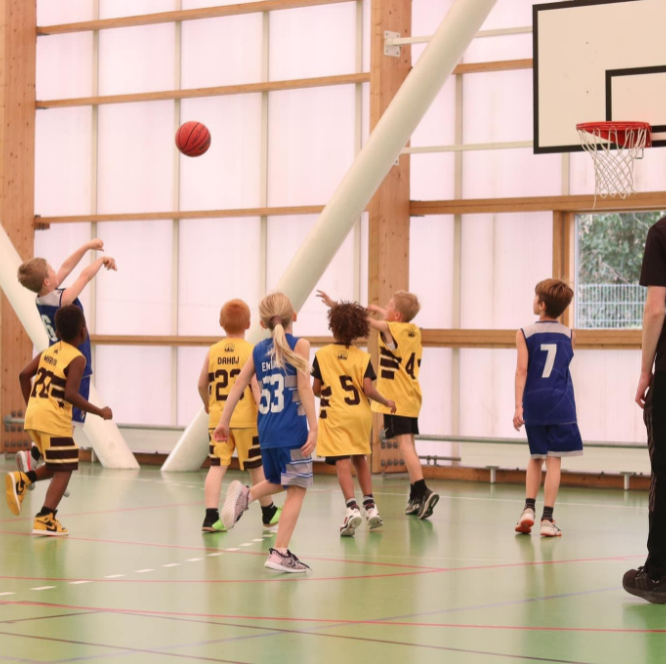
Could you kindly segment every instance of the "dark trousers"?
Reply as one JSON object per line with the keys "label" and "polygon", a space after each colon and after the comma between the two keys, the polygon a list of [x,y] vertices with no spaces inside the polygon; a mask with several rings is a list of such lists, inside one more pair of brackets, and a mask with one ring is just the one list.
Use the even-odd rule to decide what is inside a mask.
{"label": "dark trousers", "polygon": [[646,567],[648,574],[652,579],[657,580],[666,574],[666,372],[656,372],[646,399],[644,414],[644,421],[647,429],[648,443],[652,474],[649,498],[649,519],[648,558],[646,562]]}

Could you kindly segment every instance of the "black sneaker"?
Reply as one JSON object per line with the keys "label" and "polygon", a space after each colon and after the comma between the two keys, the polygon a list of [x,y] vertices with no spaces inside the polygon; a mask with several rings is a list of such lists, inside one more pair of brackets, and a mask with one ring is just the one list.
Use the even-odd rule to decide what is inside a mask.
{"label": "black sneaker", "polygon": [[440,497],[437,493],[429,489],[428,488],[420,500],[421,504],[418,513],[419,520],[423,520],[429,517],[433,514],[434,508],[439,501]]}
{"label": "black sneaker", "polygon": [[415,515],[419,513],[420,507],[420,501],[416,498],[410,497],[406,506],[405,511],[405,515]]}
{"label": "black sneaker", "polygon": [[651,579],[643,566],[637,569],[633,569],[626,572],[623,577],[623,587],[626,592],[633,595],[644,599],[653,604],[662,604],[666,603],[666,576],[663,576],[657,581]]}

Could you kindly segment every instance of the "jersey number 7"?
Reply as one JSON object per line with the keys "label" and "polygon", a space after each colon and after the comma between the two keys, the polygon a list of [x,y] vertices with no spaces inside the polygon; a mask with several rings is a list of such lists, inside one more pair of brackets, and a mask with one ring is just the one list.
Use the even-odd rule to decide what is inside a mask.
{"label": "jersey number 7", "polygon": [[557,352],[557,344],[542,344],[540,347],[541,351],[547,352],[547,356],[545,364],[542,375],[542,378],[549,378],[552,372]]}

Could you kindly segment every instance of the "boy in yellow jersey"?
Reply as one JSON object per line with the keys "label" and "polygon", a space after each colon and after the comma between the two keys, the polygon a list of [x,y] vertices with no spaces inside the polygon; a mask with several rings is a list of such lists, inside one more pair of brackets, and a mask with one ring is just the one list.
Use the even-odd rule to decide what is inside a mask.
{"label": "boy in yellow jersey", "polygon": [[[417,296],[405,291],[397,291],[384,309],[371,304],[367,310],[380,314],[382,321],[369,319],[370,327],[379,332],[380,374],[376,388],[380,393],[396,403],[398,411],[393,415],[390,409],[377,402],[372,403],[372,411],[384,414],[384,425],[387,438],[397,440],[409,474],[410,482],[410,495],[405,511],[406,515],[418,515],[419,519],[429,518],[440,497],[426,486],[420,461],[416,450],[414,436],[419,434],[418,422],[422,401],[422,396],[418,378],[422,359],[421,331],[412,321],[421,309]],[[317,295],[329,306],[335,304],[325,292],[319,291]]]}
{"label": "boy in yellow jersey", "polygon": [[353,536],[362,521],[361,511],[356,501],[352,473],[352,464],[355,469],[363,494],[363,508],[370,529],[381,527],[383,523],[374,500],[370,470],[365,456],[371,453],[370,442],[372,423],[370,399],[383,405],[392,413],[396,412],[395,402],[385,399],[373,386],[376,376],[372,366],[370,354],[354,346],[354,341],[368,336],[370,328],[367,317],[367,311],[357,303],[338,303],[331,308],[328,315],[330,329],[335,337],[335,343],[324,347],[316,352],[312,373],[314,377],[313,390],[315,395],[321,398],[317,447],[318,455],[323,456],[329,465],[335,465],[339,483],[345,499],[347,511],[340,529],[340,536]]}
{"label": "boy in yellow jersey", "polygon": [[[245,333],[250,326],[250,309],[244,301],[236,299],[225,303],[220,312],[220,324],[227,336],[211,347],[207,355],[198,383],[198,389],[206,411],[209,415],[210,468],[205,483],[206,514],[202,528],[203,532],[216,532],[225,531],[219,516],[219,506],[222,483],[226,471],[231,462],[233,451],[237,451],[240,468],[248,471],[253,485],[265,480],[262,463],[257,426],[257,405],[260,401],[259,389],[255,379],[244,393],[232,417],[230,435],[227,441],[221,442],[213,440],[212,434],[219,422],[225,403],[246,361],[252,357],[253,346],[245,340]],[[278,524],[281,508],[274,506],[272,496],[260,499],[263,526],[267,527]]]}
{"label": "boy in yellow jersey", "polygon": [[34,519],[33,534],[48,536],[65,536],[69,533],[56,518],[57,508],[67,488],[72,472],[78,469],[79,451],[73,438],[72,407],[108,419],[112,418],[111,408],[106,407],[101,409],[93,405],[78,393],[86,365],[85,356],[77,349],[87,338],[88,334],[82,310],[76,305],[60,307],[55,316],[56,332],[60,340],[36,357],[20,374],[21,389],[27,405],[25,427],[45,460],[45,465],[26,473],[19,471],[6,474],[6,497],[9,508],[15,515],[19,514],[28,486],[38,480],[51,479],[43,507]]}

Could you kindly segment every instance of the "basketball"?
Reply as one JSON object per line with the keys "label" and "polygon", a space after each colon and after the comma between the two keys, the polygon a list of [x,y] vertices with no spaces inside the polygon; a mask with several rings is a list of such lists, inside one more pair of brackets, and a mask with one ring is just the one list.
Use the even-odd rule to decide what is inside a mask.
{"label": "basketball", "polygon": [[197,157],[202,155],[207,152],[211,144],[211,136],[207,127],[202,123],[195,121],[189,121],[180,126],[176,133],[175,139],[176,145],[180,152],[189,157]]}

